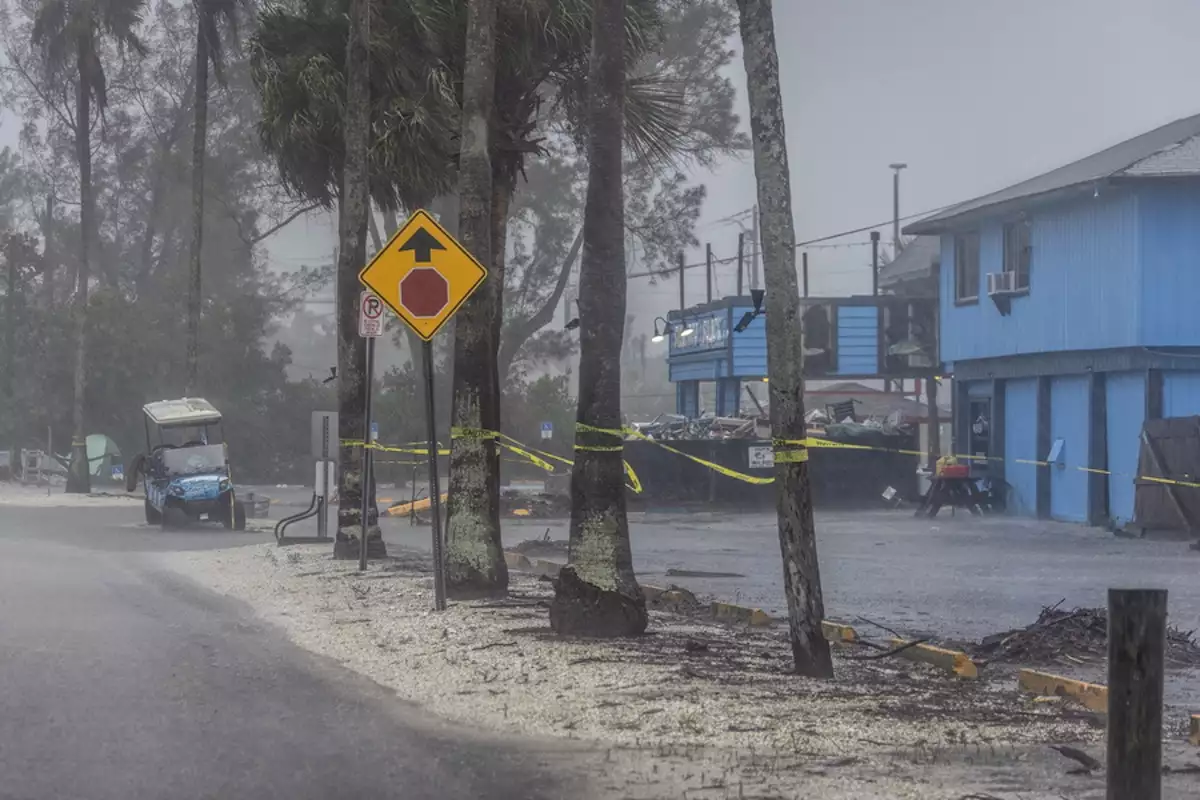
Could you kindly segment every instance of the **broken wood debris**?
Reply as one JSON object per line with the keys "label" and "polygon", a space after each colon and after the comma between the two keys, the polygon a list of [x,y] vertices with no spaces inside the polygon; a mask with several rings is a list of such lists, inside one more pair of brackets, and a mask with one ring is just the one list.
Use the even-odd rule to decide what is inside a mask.
{"label": "broken wood debris", "polygon": [[[1077,608],[1069,611],[1061,610],[1062,601],[1055,605],[1043,608],[1037,620],[1025,628],[1006,631],[986,637],[967,651],[974,657],[993,661],[1035,666],[1058,664],[1082,665],[1089,662],[1104,663],[1107,657],[1107,610],[1103,608]],[[1168,627],[1165,660],[1173,666],[1200,666],[1200,648],[1191,632]]]}

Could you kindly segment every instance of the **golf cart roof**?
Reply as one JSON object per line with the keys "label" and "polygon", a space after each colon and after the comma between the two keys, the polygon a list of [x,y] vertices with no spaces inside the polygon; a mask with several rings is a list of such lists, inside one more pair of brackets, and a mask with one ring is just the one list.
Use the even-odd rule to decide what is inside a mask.
{"label": "golf cart roof", "polygon": [[165,400],[146,404],[142,409],[150,421],[157,425],[165,427],[185,425],[200,425],[222,421],[222,417],[220,412],[206,400],[199,398],[184,398],[176,400]]}

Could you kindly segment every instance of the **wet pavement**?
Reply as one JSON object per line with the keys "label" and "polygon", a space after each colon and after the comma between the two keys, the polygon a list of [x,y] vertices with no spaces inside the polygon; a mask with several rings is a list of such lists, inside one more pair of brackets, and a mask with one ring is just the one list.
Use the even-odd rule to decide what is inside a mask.
{"label": "wet pavement", "polygon": [[156,570],[150,552],[216,547],[269,539],[270,533],[231,533],[216,526],[164,533],[138,522],[143,508],[133,503],[110,508],[0,507],[0,741],[0,797],[123,800],[170,798],[404,798],[511,798],[583,796],[567,763],[511,736],[503,741],[440,723],[359,675],[293,645],[276,630],[257,621],[247,608]]}

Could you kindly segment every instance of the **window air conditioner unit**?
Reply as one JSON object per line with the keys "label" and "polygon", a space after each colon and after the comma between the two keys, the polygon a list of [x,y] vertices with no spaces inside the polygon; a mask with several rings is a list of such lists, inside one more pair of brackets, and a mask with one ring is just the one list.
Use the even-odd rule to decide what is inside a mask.
{"label": "window air conditioner unit", "polygon": [[999,296],[1015,294],[1018,290],[1017,280],[1018,276],[1015,271],[1001,271],[987,274],[988,284],[988,296]]}

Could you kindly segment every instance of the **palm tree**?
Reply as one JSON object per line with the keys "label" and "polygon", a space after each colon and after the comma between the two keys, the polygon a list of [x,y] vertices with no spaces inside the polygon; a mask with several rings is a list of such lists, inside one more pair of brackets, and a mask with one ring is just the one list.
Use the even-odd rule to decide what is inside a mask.
{"label": "palm tree", "polygon": [[[368,176],[370,197],[381,209],[414,208],[454,190],[461,100],[455,89],[465,71],[466,1],[410,0],[379,5],[373,14],[370,55],[371,129]],[[345,5],[303,0],[298,6],[274,7],[264,12],[251,51],[252,71],[262,97],[264,146],[276,158],[284,184],[295,193],[331,207],[343,184],[343,134],[344,48],[347,35]],[[582,111],[587,93],[585,46],[590,36],[591,0],[565,0],[550,4],[502,4],[495,28],[505,38],[496,45],[496,71],[489,157],[492,171],[490,282],[502,287],[507,210],[525,158],[539,153],[539,110],[546,101],[562,104],[577,133],[585,128]],[[481,440],[477,446],[461,439],[454,444],[459,463],[482,463],[481,475],[463,481],[463,469],[452,470],[449,512],[449,551],[485,553],[478,573],[504,576],[498,515],[499,459],[492,441]],[[465,342],[475,338],[470,370],[456,355],[454,423],[458,427],[495,430],[499,423],[498,358],[501,290],[485,294],[489,306],[477,329],[469,316],[455,320]],[[638,82],[626,106],[628,144],[635,153],[666,158],[682,136],[677,126],[682,103],[681,94],[650,77]],[[655,46],[659,27],[658,0],[631,0],[626,13],[626,51],[631,61]],[[352,352],[355,329],[339,322],[339,353]],[[341,411],[353,420],[364,399],[344,397]],[[342,296],[352,320],[357,287],[349,284]],[[351,500],[357,491],[344,481],[339,496]]]}
{"label": "palm tree", "polygon": [[584,242],[580,273],[580,350],[576,450],[571,489],[572,507],[568,565],[561,570],[550,612],[551,628],[563,635],[625,636],[642,634],[647,626],[647,610],[633,571],[624,491],[620,402],[620,359],[624,330],[626,295],[624,196],[622,181],[623,120],[625,99],[625,0],[594,0],[589,80],[587,147],[589,170],[584,221]]}
{"label": "palm tree", "polygon": [[[367,441],[369,424],[361,398],[372,389],[368,383],[366,341],[357,335],[358,274],[365,263],[369,205],[368,152],[370,137],[369,19],[371,14],[371,0],[351,0],[349,11],[350,27],[346,51],[345,148],[342,191],[338,202],[339,246],[336,279],[339,298],[351,300],[340,303],[337,312],[338,356],[339,435],[342,440]],[[368,557],[385,558],[386,550],[377,522],[363,519],[362,497],[370,492],[363,469],[365,449],[344,447],[340,451],[342,485],[348,489],[349,498],[339,492],[338,526],[335,543],[334,557],[351,558],[359,554],[360,534],[367,536]]]}
{"label": "palm tree", "polygon": [[89,245],[96,224],[91,171],[91,133],[93,100],[97,112],[101,114],[107,105],[106,79],[102,55],[106,39],[123,52],[127,49],[143,56],[145,51],[137,33],[145,4],[144,0],[43,0],[35,12],[31,36],[32,43],[41,50],[44,67],[51,76],[65,86],[75,83],[75,114],[73,126],[80,185],[80,227],[79,262],[73,312],[75,332],[75,347],[73,369],[73,430],[71,459],[66,490],[73,493],[87,493],[90,489],[90,472],[86,449],[85,406],[85,374],[87,315],[89,280]]}
{"label": "palm tree", "polygon": [[[503,241],[493,242],[493,218],[494,206],[491,125],[496,79],[495,27],[497,14],[496,0],[468,0],[463,79],[459,171],[459,233],[463,246],[491,270],[483,286],[464,304],[455,321],[452,427],[494,431],[499,428],[498,379],[494,333],[501,303],[503,271],[496,268],[497,252]],[[500,541],[498,451],[495,441],[477,435],[452,438],[446,556],[446,587],[449,597],[461,599],[506,595],[509,576]]]}
{"label": "palm tree", "polygon": [[187,386],[189,394],[197,389],[199,334],[201,310],[201,257],[204,205],[204,178],[209,90],[209,66],[211,65],[219,83],[224,83],[223,68],[223,50],[220,29],[223,23],[236,36],[237,6],[246,0],[196,0],[197,23],[193,141],[192,203],[193,219],[189,259],[190,276],[188,297]]}
{"label": "palm tree", "polygon": [[820,627],[824,614],[806,449],[795,444],[805,439],[799,296],[795,265],[795,238],[781,89],[771,0],[738,0],[750,113],[766,293],[768,364],[772,439],[779,444],[775,457],[778,528],[784,571],[784,588],[788,603],[790,635],[796,671],[811,677],[832,677],[833,670],[829,646]]}

